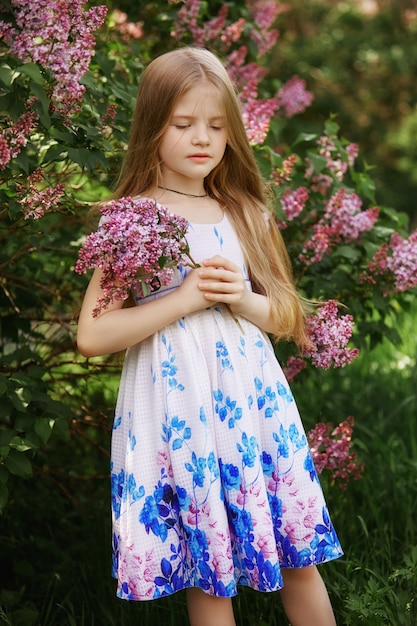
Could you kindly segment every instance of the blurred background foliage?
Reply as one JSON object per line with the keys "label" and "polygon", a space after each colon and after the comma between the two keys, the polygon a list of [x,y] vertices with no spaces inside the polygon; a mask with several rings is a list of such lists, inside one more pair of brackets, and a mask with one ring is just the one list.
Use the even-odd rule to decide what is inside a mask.
{"label": "blurred background foliage", "polygon": [[[108,625],[186,624],[185,602],[181,594],[167,600],[137,604],[117,601],[110,575],[110,518],[108,470],[111,423],[122,356],[86,361],[77,355],[74,341],[76,316],[87,280],[72,273],[77,250],[88,227],[89,205],[103,196],[111,186],[119,166],[139,79],[144,63],[175,44],[169,36],[179,4],[122,0],[108,1],[109,19],[98,33],[95,58],[82,82],[87,86],[82,108],[71,123],[63,113],[49,109],[49,77],[10,59],[0,41],[0,62],[6,57],[12,69],[1,73],[0,111],[18,120],[27,98],[36,93],[40,123],[37,133],[7,171],[0,173],[1,364],[0,381],[0,453],[6,460],[0,467],[0,505],[9,502],[0,521],[0,622],[11,626]],[[292,386],[307,428],[319,421],[338,423],[350,414],[355,416],[354,448],[366,465],[363,478],[341,492],[326,475],[322,477],[332,515],[346,553],[344,559],[322,568],[340,625],[413,626],[417,623],[417,531],[413,521],[417,512],[417,464],[416,401],[417,311],[414,294],[390,303],[385,332],[380,332],[374,350],[363,349],[360,357],[346,369],[301,371]],[[417,12],[411,0],[293,1],[284,5],[276,23],[281,35],[270,57],[265,92],[294,75],[304,78],[315,99],[307,112],[272,127],[271,141],[291,145],[300,132],[319,134],[330,114],[334,114],[343,135],[360,145],[360,157],[370,166],[378,203],[398,209],[390,214],[402,228],[406,227],[405,212],[416,226],[417,46]],[[60,210],[37,221],[19,219],[15,185],[41,165],[45,170],[47,182],[62,180],[67,183]],[[279,598],[243,591],[235,601],[239,623],[243,626],[286,624]],[[114,27],[114,9],[126,12],[129,21],[140,23],[145,35],[138,39],[124,39]],[[227,2],[231,20],[245,14],[245,2]],[[111,104],[118,108],[112,127],[100,124]],[[223,3],[204,3],[205,15],[216,15]],[[316,284],[325,276],[326,265],[317,273]],[[366,314],[378,317],[378,306]]]}
{"label": "blurred background foliage", "polygon": [[[345,135],[360,145],[362,156],[371,167],[376,186],[377,201],[408,213],[415,227],[417,220],[416,202],[417,186],[416,164],[417,158],[417,35],[416,6],[414,0],[352,0],[343,2],[327,0],[294,0],[285,5],[279,20],[280,39],[273,53],[271,73],[287,79],[294,73],[304,78],[314,94],[314,101],[303,117],[303,128],[317,129],[330,114],[334,114]],[[290,124],[285,131],[291,134],[295,131]],[[298,126],[301,120],[295,119],[293,125]]]}

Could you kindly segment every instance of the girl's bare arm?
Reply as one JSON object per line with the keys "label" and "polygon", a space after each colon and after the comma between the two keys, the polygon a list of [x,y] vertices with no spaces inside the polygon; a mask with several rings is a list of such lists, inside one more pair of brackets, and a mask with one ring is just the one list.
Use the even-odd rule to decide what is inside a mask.
{"label": "girl's bare arm", "polygon": [[79,351],[86,357],[99,356],[121,351],[140,342],[157,331],[183,316],[211,305],[198,287],[198,270],[193,270],[179,288],[162,297],[142,305],[122,309],[123,301],[117,301],[107,307],[98,317],[94,318],[92,313],[97,303],[97,298],[103,295],[100,284],[100,280],[102,275],[100,270],[95,270],[85,295],[79,318],[77,336],[77,343]]}

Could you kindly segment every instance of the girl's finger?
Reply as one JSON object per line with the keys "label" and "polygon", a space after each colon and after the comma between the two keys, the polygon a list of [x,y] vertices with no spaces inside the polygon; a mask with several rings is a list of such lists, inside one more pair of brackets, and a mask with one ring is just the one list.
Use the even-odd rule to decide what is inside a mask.
{"label": "girl's finger", "polygon": [[205,267],[214,267],[223,268],[230,271],[235,272],[240,270],[240,268],[228,259],[225,258],[219,255],[215,255],[215,256],[205,260],[201,263]]}

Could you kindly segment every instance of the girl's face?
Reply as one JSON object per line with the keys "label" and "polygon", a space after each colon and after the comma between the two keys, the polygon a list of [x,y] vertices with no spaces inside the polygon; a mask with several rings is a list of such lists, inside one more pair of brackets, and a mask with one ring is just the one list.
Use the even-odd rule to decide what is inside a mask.
{"label": "girl's face", "polygon": [[204,179],[218,164],[222,159],[226,148],[227,138],[226,120],[220,105],[219,91],[209,83],[203,82],[188,91],[176,104],[169,121],[169,125],[162,137],[159,149],[164,186],[176,185],[180,190],[182,185],[187,187],[201,183]]}

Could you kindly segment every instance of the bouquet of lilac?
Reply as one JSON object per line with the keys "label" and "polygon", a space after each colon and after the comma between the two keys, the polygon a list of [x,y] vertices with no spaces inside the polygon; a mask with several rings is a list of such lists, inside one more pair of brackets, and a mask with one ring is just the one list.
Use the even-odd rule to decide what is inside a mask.
{"label": "bouquet of lilac", "polygon": [[175,268],[182,264],[198,268],[190,256],[188,243],[185,237],[188,225],[187,220],[171,213],[164,207],[149,199],[135,199],[131,197],[124,197],[105,204],[101,210],[102,220],[97,231],[87,236],[80,251],[75,270],[79,274],[85,273],[90,269],[98,268],[103,270],[101,284],[104,294],[99,298],[93,313],[95,318],[109,304],[116,300],[126,300],[131,290],[145,296],[171,281]]}

